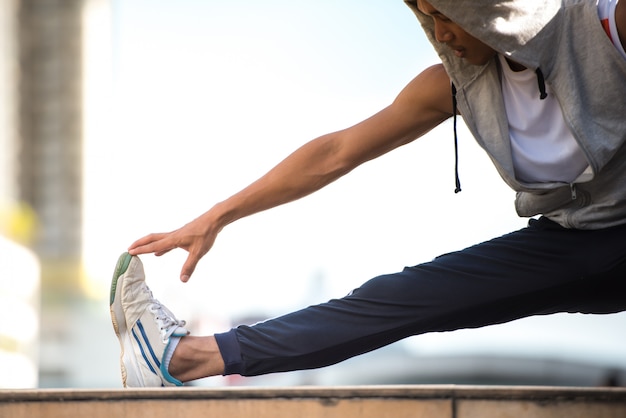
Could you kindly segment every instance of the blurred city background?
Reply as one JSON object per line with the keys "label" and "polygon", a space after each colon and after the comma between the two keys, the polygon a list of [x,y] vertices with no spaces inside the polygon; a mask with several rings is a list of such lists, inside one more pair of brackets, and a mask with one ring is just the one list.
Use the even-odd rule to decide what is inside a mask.
{"label": "blurred city background", "polygon": [[[408,8],[399,0],[239,1],[213,0],[0,0],[0,388],[120,387],[119,346],[109,321],[108,286],[117,257],[135,240],[148,233],[175,229],[249,183],[306,140],[351,125],[385,107],[414,75],[438,60]],[[224,331],[232,325],[257,321],[345,294],[372,276],[395,271],[526,225],[514,213],[512,192],[506,188],[463,126],[460,130],[460,169],[464,192],[454,195],[454,166],[451,124],[445,123],[417,142],[368,164],[312,197],[244,220],[225,229],[188,284],[177,280],[186,254],[177,250],[162,257],[142,256],[149,283],[156,296],[200,334]],[[573,385],[626,385],[626,314],[598,315],[565,314],[535,317],[487,328],[418,336],[330,368],[247,379],[235,377],[203,379],[198,385],[260,385],[446,383]]]}

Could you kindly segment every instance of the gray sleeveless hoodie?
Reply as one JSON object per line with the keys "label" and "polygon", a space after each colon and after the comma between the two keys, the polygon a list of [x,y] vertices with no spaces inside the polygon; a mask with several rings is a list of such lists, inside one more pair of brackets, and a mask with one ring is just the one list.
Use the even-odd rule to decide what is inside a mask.
{"label": "gray sleeveless hoodie", "polygon": [[608,38],[599,21],[595,0],[429,0],[430,4],[475,37],[507,57],[538,72],[538,101],[540,84],[544,82],[549,85],[561,106],[566,121],[587,158],[590,168],[573,183],[522,183],[515,178],[506,115],[502,96],[498,60],[494,59],[482,66],[474,66],[455,56],[449,48],[435,40],[432,19],[419,12],[416,0],[405,0],[406,4],[414,11],[431,42],[437,51],[456,89],[458,108],[470,131],[492,160],[504,181],[517,192],[515,206],[520,217],[542,214],[568,228],[597,229],[626,223],[626,62]]}

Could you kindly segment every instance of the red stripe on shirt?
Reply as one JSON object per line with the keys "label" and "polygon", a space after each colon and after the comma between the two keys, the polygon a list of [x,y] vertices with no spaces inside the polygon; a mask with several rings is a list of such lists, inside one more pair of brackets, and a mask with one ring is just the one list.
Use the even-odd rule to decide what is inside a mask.
{"label": "red stripe on shirt", "polygon": [[602,18],[601,23],[607,35],[611,41],[612,43],[613,41],[611,34],[609,23],[609,19],[607,18],[608,19],[603,19]]}

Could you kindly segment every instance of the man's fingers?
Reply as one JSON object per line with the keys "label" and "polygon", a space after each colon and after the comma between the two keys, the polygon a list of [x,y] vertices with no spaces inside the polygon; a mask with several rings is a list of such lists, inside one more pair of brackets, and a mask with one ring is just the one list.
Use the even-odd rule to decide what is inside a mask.
{"label": "man's fingers", "polygon": [[181,271],[180,280],[185,283],[188,282],[191,276],[195,270],[197,264],[199,260],[198,258],[193,256],[190,254],[187,259]]}
{"label": "man's fingers", "polygon": [[180,248],[188,251],[189,255],[181,271],[180,278],[182,282],[187,282],[195,270],[197,264],[202,257],[210,248],[215,238],[213,235],[201,235],[189,223],[187,226],[172,232],[166,233],[154,233],[146,236],[136,241],[129,247],[128,252],[132,255],[138,255],[142,254],[153,253],[157,256],[161,256],[176,248]]}
{"label": "man's fingers", "polygon": [[173,248],[166,238],[169,234],[163,233],[155,233],[146,236],[136,241],[128,248],[128,252],[132,255],[136,255],[150,253],[156,253],[157,255],[161,255],[169,251]]}

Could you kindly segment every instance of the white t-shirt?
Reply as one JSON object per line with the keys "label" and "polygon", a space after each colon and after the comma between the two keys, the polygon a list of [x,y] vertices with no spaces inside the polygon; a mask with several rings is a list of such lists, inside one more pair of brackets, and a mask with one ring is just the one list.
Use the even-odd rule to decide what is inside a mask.
{"label": "white t-shirt", "polygon": [[[499,55],[502,71],[502,90],[509,126],[513,163],[517,180],[530,183],[541,182],[559,182],[572,183],[588,168],[588,162],[564,119],[558,102],[547,85],[546,88],[548,95],[544,100],[539,100],[539,94],[537,77],[534,71],[528,69],[516,72],[512,70],[503,56]],[[626,54],[618,36],[615,21],[615,7],[618,0],[597,0],[599,18],[609,37],[626,60]]]}
{"label": "white t-shirt", "polygon": [[547,98],[540,100],[536,73],[529,69],[516,72],[511,70],[505,58],[499,54],[502,70],[502,91],[508,120],[512,154],[516,178],[521,181],[529,183],[544,182],[560,182],[571,183],[587,168],[588,162],[565,121],[559,104],[548,86],[546,86]]}

